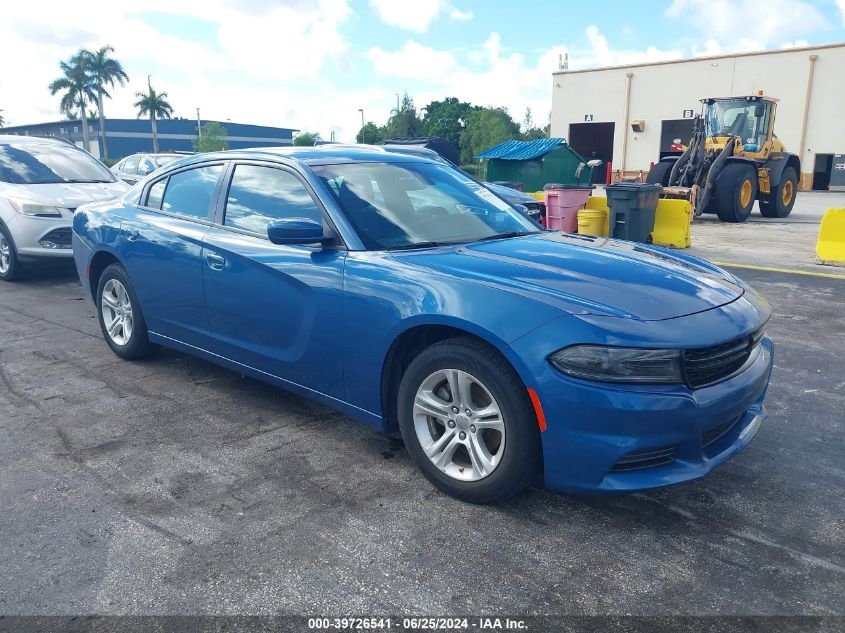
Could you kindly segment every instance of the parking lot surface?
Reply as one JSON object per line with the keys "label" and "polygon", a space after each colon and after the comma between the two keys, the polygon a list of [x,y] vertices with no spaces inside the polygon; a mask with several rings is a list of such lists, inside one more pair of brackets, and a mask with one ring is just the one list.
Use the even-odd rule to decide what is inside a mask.
{"label": "parking lot surface", "polygon": [[845,442],[845,281],[737,270],[771,300],[775,311],[769,330],[777,345],[776,367],[767,402],[770,416],[751,445],[737,457],[698,482],[630,496],[581,498],[533,489],[500,507],[466,505],[436,492],[414,469],[401,443],[327,409],[206,362],[164,350],[146,362],[122,362],[109,351],[72,268],[67,265],[0,288],[0,561],[0,612],[8,614],[462,614],[845,614],[845,519],[843,453]]}

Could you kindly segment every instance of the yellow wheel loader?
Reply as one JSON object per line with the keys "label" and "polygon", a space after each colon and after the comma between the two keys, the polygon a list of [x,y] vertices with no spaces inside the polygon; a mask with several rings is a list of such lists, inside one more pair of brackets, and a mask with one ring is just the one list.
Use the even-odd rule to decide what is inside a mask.
{"label": "yellow wheel loader", "polygon": [[702,111],[694,120],[692,140],[682,155],[665,157],[650,170],[646,182],[664,185],[662,197],[690,200],[696,216],[706,212],[715,212],[722,221],[738,223],[747,220],[755,201],[759,199],[761,215],[771,218],[786,218],[795,204],[801,163],[797,155],[788,152],[774,133],[777,100],[759,93],[753,96],[702,99]]}

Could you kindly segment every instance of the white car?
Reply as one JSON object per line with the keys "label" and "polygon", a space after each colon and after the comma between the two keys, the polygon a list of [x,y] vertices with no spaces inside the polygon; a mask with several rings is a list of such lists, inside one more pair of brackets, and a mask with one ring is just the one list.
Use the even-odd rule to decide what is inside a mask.
{"label": "white car", "polygon": [[0,280],[11,281],[20,273],[22,263],[47,258],[72,258],[71,231],[73,213],[81,204],[120,197],[129,187],[113,175],[111,171],[85,151],[67,142],[51,139],[11,135],[0,135]]}

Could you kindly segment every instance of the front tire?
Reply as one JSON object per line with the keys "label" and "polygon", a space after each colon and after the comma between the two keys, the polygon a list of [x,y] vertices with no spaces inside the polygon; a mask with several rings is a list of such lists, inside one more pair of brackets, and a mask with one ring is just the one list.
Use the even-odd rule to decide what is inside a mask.
{"label": "front tire", "polygon": [[723,222],[738,223],[745,222],[750,214],[757,196],[758,187],[756,170],[750,165],[739,163],[728,163],[718,177],[715,188],[716,210],[718,216]]}
{"label": "front tire", "polygon": [[475,503],[491,503],[505,499],[521,491],[536,480],[540,473],[541,453],[538,423],[525,387],[511,365],[493,349],[470,338],[453,338],[434,344],[418,355],[410,364],[401,381],[398,396],[399,425],[404,442],[413,461],[427,479],[443,492],[464,501]]}
{"label": "front tire", "polygon": [[760,212],[763,217],[772,218],[786,218],[791,212],[794,206],[797,194],[798,186],[798,176],[796,170],[792,167],[788,167],[782,172],[780,184],[771,192],[769,201],[764,202],[760,201]]}
{"label": "front tire", "polygon": [[144,358],[155,351],[157,347],[149,341],[146,324],[136,295],[125,269],[118,264],[111,264],[102,272],[97,289],[97,309],[99,321],[105,340],[114,353],[122,358],[129,360]]}
{"label": "front tire", "polygon": [[0,224],[0,280],[10,282],[15,280],[20,277],[21,268],[14,243],[6,227]]}
{"label": "front tire", "polygon": [[661,161],[654,165],[646,177],[646,182],[650,184],[659,184],[663,186],[668,186],[672,168],[676,162]]}

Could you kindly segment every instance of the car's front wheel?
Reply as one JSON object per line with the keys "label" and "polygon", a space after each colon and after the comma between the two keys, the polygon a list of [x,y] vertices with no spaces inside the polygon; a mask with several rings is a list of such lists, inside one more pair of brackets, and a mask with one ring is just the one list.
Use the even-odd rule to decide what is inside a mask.
{"label": "car's front wheel", "polygon": [[12,281],[16,279],[20,272],[20,267],[14,243],[4,225],[0,224],[0,280],[7,281]]}
{"label": "car's front wheel", "polygon": [[146,324],[133,288],[125,269],[118,264],[111,264],[103,272],[100,278],[97,291],[97,303],[99,322],[106,341],[114,353],[125,359],[131,360],[145,357],[155,351],[156,346],[149,341]]}
{"label": "car's front wheel", "polygon": [[475,503],[495,502],[519,492],[538,478],[541,461],[539,430],[531,401],[519,377],[509,363],[494,350],[469,338],[455,338],[436,343],[419,354],[410,364],[401,381],[398,398],[400,428],[407,449],[414,463],[435,486],[456,498]]}

